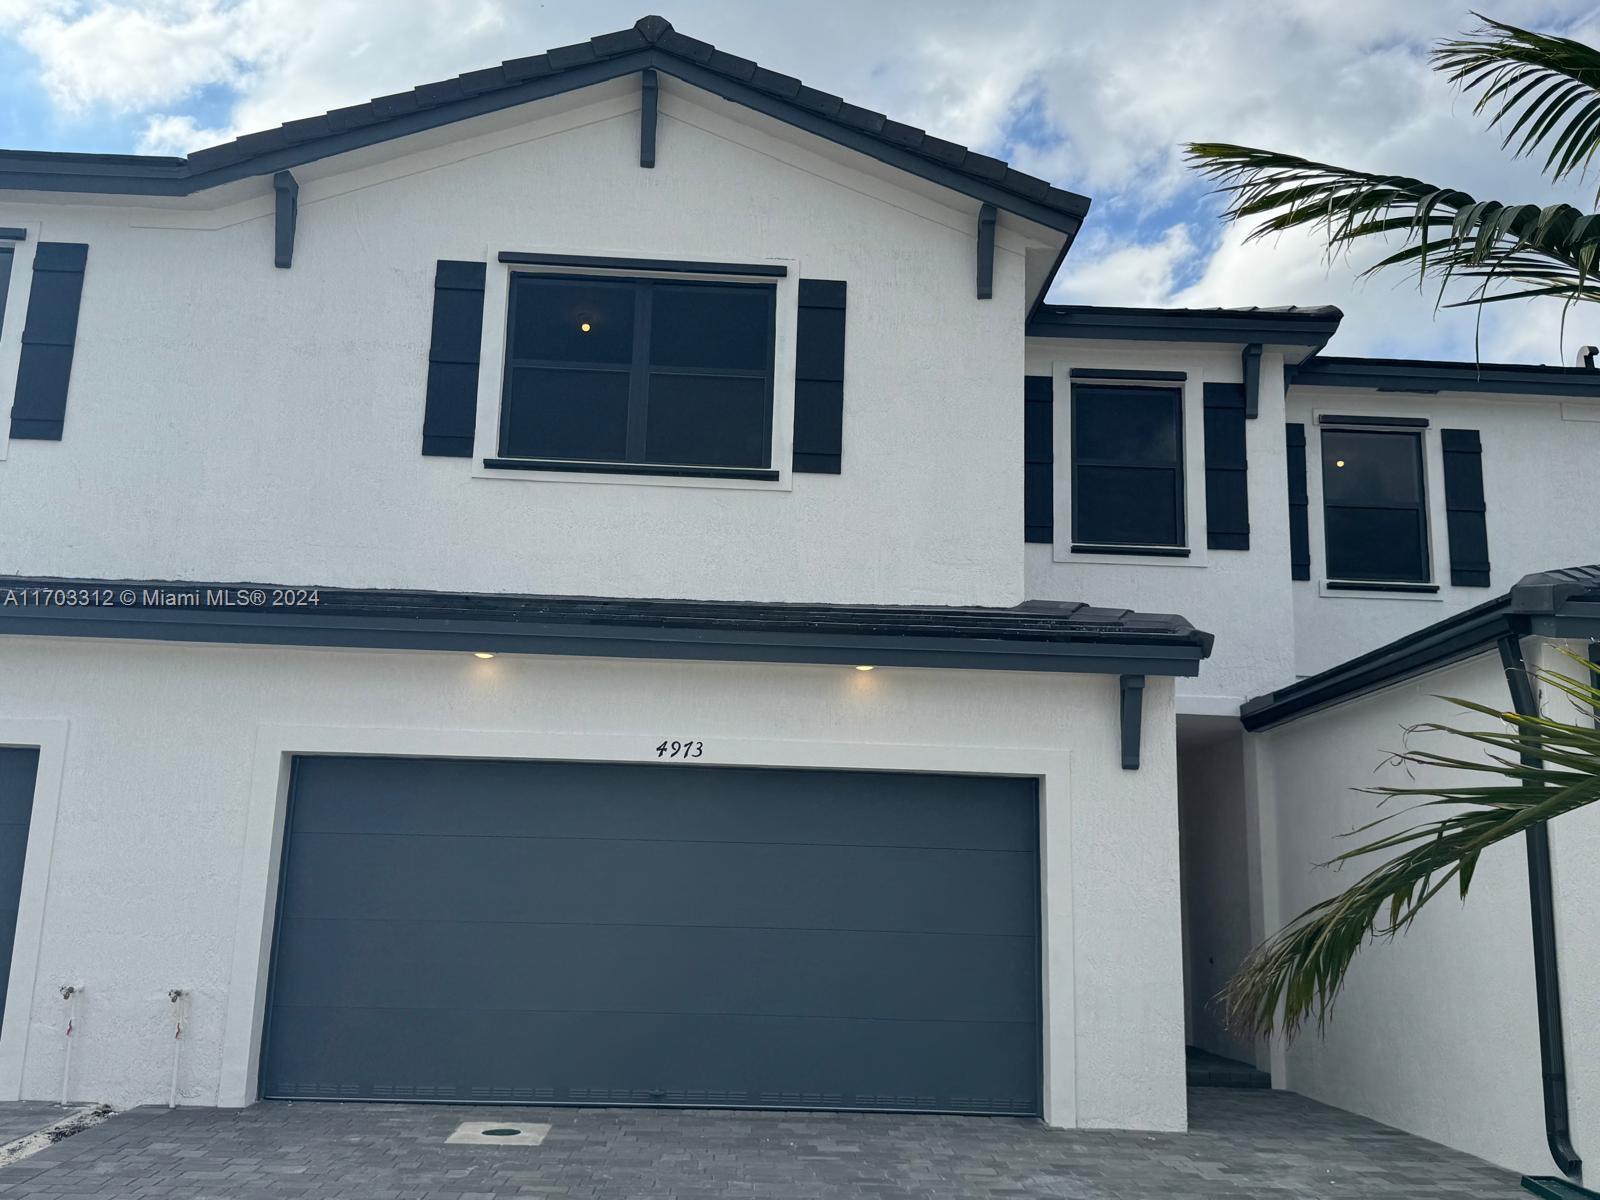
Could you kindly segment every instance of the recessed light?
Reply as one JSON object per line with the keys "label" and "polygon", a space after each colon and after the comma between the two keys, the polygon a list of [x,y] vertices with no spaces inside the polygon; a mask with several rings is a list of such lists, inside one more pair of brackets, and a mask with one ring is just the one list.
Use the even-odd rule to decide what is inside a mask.
{"label": "recessed light", "polygon": [[870,672],[876,668],[872,665],[856,665],[855,670],[859,672]]}
{"label": "recessed light", "polygon": [[581,332],[587,333],[591,331],[591,324],[588,322],[582,322],[579,327]]}
{"label": "recessed light", "polygon": [[1343,468],[1346,464],[1345,460],[1341,459],[1335,461],[1335,466],[1338,468]]}
{"label": "recessed light", "polygon": [[478,652],[474,652],[474,657],[484,660],[494,659],[495,653],[484,651],[480,651]]}

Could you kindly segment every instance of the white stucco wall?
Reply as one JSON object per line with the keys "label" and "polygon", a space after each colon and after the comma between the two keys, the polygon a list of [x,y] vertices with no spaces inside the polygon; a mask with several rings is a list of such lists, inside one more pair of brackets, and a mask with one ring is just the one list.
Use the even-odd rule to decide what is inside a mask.
{"label": "white stucco wall", "polygon": [[[1440,894],[1401,940],[1369,945],[1359,953],[1324,1034],[1311,1027],[1278,1056],[1275,1083],[1524,1172],[1555,1174],[1545,1142],[1524,842],[1519,837],[1485,852],[1464,905],[1452,893]],[[1505,708],[1510,703],[1497,655],[1488,654],[1253,736],[1262,808],[1269,907],[1284,922],[1353,881],[1359,865],[1339,873],[1314,868],[1355,843],[1340,836],[1390,810],[1354,789],[1414,782],[1387,755],[1404,745],[1403,727],[1434,719],[1475,726],[1486,723],[1436,698],[1450,694]],[[1600,889],[1592,866],[1600,852],[1600,811],[1561,818],[1550,830],[1557,875],[1556,904],[1576,1145],[1590,1157],[1600,1154],[1600,957],[1595,948]],[[1466,744],[1432,737],[1415,743],[1460,748]]]}
{"label": "white stucco wall", "polygon": [[184,1104],[245,1104],[255,1093],[254,1069],[276,865],[275,834],[288,751],[653,760],[653,746],[668,734],[705,741],[705,762],[1038,775],[1042,782],[1047,1117],[1066,1126],[1182,1129],[1185,1119],[1174,721],[1171,683],[1151,678],[1145,697],[1143,764],[1137,772],[1120,769],[1116,678],[928,670],[683,663],[430,653],[281,649],[0,637],[0,744],[42,745],[41,769],[0,1053],[0,1098],[58,1098],[63,1064],[61,984],[84,984],[69,1095],[122,1105],[165,1101],[171,1058],[169,987],[194,993],[180,1089]]}
{"label": "white stucco wall", "polygon": [[[101,202],[74,196],[0,199],[0,224],[26,226],[0,346],[0,395],[10,399],[33,247],[42,239],[87,242],[89,251],[63,440],[0,447],[0,573],[696,598],[1009,605],[1022,600],[1020,376],[1026,239],[1002,216],[992,301],[975,300],[976,201],[922,183],[674,83],[664,83],[656,168],[638,167],[638,82],[626,81],[303,167],[293,268],[273,268],[271,182],[264,177],[181,202]],[[499,345],[502,249],[736,262],[785,261],[791,275],[849,283],[843,475],[788,475],[787,431],[777,445],[778,483],[547,477],[483,478],[473,461],[419,455],[436,259],[489,262],[486,348]],[[498,397],[499,357],[484,359],[484,395]]]}
{"label": "white stucco wall", "polygon": [[[1600,449],[1600,404],[1544,397],[1399,394],[1297,387],[1290,390],[1288,420],[1306,423],[1311,579],[1293,584],[1296,639],[1295,672],[1310,675],[1501,594],[1528,573],[1600,561],[1600,529],[1581,506],[1566,502],[1588,488]],[[1423,436],[1433,579],[1441,588],[1436,595],[1327,592],[1317,413],[1426,418],[1430,423]],[[1439,430],[1449,428],[1480,431],[1492,586],[1486,588],[1451,585]]]}
{"label": "white stucco wall", "polygon": [[[1203,384],[1242,381],[1239,348],[1196,344],[1032,338],[1027,342],[1027,374],[1054,376],[1055,544],[1027,544],[1027,587],[1030,598],[1082,601],[1098,605],[1180,614],[1216,637],[1216,648],[1199,676],[1178,681],[1179,708],[1192,713],[1233,713],[1244,699],[1287,683],[1293,672],[1293,623],[1285,483],[1283,355],[1269,350],[1262,360],[1259,418],[1246,421],[1251,548],[1247,551],[1209,550],[1206,545],[1203,415]],[[1104,556],[1071,553],[1070,371],[1074,368],[1185,371],[1183,393],[1187,543],[1191,554],[1185,558]]]}

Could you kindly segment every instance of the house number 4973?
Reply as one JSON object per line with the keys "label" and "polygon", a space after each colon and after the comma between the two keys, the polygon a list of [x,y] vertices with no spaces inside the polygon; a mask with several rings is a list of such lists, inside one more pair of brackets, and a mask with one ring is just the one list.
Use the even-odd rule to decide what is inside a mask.
{"label": "house number 4973", "polygon": [[703,753],[703,743],[699,741],[681,741],[673,740],[660,743],[655,749],[658,759],[693,759],[701,757]]}

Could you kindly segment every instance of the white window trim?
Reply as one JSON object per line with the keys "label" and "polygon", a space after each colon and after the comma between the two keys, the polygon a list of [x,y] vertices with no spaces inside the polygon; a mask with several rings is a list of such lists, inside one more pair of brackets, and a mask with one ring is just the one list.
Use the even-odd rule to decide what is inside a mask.
{"label": "white window trim", "polygon": [[[1315,576],[1319,596],[1331,599],[1418,602],[1441,602],[1451,585],[1448,580],[1447,514],[1443,492],[1443,454],[1436,411],[1411,405],[1340,399],[1333,405],[1312,408],[1307,433],[1308,546],[1318,572]],[[1391,428],[1389,432],[1411,432],[1421,436],[1429,579],[1422,586],[1436,587],[1436,591],[1391,591],[1378,588],[1329,588],[1330,582],[1357,583],[1361,581],[1332,580],[1328,574],[1321,448],[1322,417],[1327,416],[1423,419],[1428,425],[1409,429]],[[1357,427],[1353,422],[1338,422],[1332,428]]]}
{"label": "white window trim", "polygon": [[[470,472],[475,479],[619,486],[681,487],[719,490],[792,491],[796,345],[800,270],[798,260],[768,257],[752,258],[747,261],[786,266],[786,275],[770,280],[776,285],[771,469],[778,471],[777,480],[654,475],[643,473],[487,468],[483,460],[499,457],[499,435],[503,393],[507,312],[512,271],[538,271],[542,268],[498,262],[498,249],[485,255],[487,265],[475,435]],[[697,250],[679,252],[659,245],[645,248],[599,249],[592,246],[555,246],[517,247],[552,254],[624,259],[681,259],[685,261],[730,260],[726,247],[714,255]],[[724,279],[749,283],[748,277],[656,272],[620,267],[612,272],[595,268],[550,268],[565,273],[677,279]]]}
{"label": "white window trim", "polygon": [[[1210,379],[1187,362],[1171,367],[1164,361],[1141,364],[1152,372],[1183,369],[1187,376],[1182,382],[1152,378],[1147,384],[1180,388],[1184,445],[1182,463],[1185,505],[1184,528],[1186,555],[1072,552],[1072,382],[1071,369],[1140,369],[1123,360],[1102,356],[1082,361],[1056,361],[1053,365],[1054,538],[1051,557],[1056,563],[1181,568],[1208,567],[1209,554],[1204,535],[1207,519],[1205,490],[1203,386]],[[1138,380],[1117,381],[1137,385]]]}
{"label": "white window trim", "polygon": [[25,229],[27,236],[21,241],[7,241],[13,252],[12,267],[3,323],[0,323],[0,462],[6,461],[9,452],[11,411],[14,405],[16,383],[20,360],[21,340],[30,289],[34,256],[42,228],[38,222],[13,221],[9,218],[0,218],[0,225]]}

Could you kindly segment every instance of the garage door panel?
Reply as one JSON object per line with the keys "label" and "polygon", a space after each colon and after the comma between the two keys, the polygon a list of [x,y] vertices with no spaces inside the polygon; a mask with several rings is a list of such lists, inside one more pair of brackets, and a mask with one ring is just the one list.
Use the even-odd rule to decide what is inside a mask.
{"label": "garage door panel", "polygon": [[265,1096],[528,1102],[1038,1112],[1040,1075],[1037,800],[1031,780],[657,765],[318,758],[295,762],[262,1068]]}
{"label": "garage door panel", "polygon": [[[513,1009],[531,1013],[589,1008],[607,1011],[746,1014],[969,1021],[1033,1021],[1037,955],[1031,938],[998,936],[962,937],[955,944],[945,935],[700,927],[499,925],[476,930],[456,923],[291,921],[285,928],[275,1003],[286,1006]],[[318,964],[361,960],[363,971],[328,976]],[[997,990],[995,979],[1012,979],[1016,987]],[[427,972],[416,972],[417,960],[431,964]]]}
{"label": "garage door panel", "polygon": [[30,748],[0,748],[0,1019],[3,1019],[21,887],[36,779],[38,750]]}
{"label": "garage door panel", "polygon": [[1037,847],[1037,822],[1032,817],[1033,780],[838,771],[790,771],[761,768],[713,768],[721,778],[714,789],[706,787],[706,768],[680,764],[611,764],[334,757],[297,759],[297,776],[304,797],[296,824],[307,832],[603,838],[625,836],[643,839],[940,846],[1032,852]]}
{"label": "garage door panel", "polygon": [[[275,1061],[266,1089],[273,1096],[466,1100],[520,1099],[562,1103],[869,1108],[990,1112],[1036,1111],[1036,1031],[1028,1026],[741,1017],[592,1013],[551,1014],[532,1024],[517,1012],[482,1012],[470,1023],[440,1011],[287,1010],[275,1013],[273,1034],[295,1048]],[[331,1075],[327,1068],[346,1059],[354,1046],[368,1062],[387,1064],[390,1070],[353,1077]],[[946,1086],[953,1075],[968,1085],[957,1093]],[[871,1090],[840,1083],[870,1078]]]}
{"label": "garage door panel", "polygon": [[643,905],[662,924],[721,924],[824,926],[863,923],[869,928],[957,932],[1011,931],[1035,903],[1034,879],[1014,852],[859,846],[619,840],[298,834],[290,869],[288,915],[394,919],[438,917],[471,921],[532,920],[602,923],[634,919]]}

